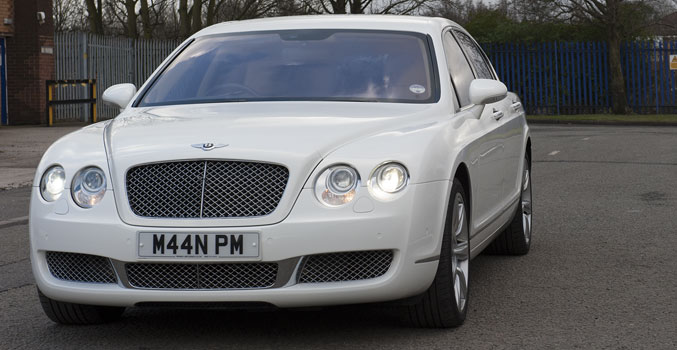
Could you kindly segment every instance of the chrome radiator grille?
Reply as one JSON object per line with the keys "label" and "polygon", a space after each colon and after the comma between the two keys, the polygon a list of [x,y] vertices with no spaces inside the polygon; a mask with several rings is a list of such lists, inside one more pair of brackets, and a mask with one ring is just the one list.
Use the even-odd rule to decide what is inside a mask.
{"label": "chrome radiator grille", "polygon": [[289,175],[288,169],[279,165],[264,163],[233,161],[182,161],[178,162],[157,163],[138,166],[130,169],[126,176],[126,186],[128,199],[131,209],[136,215],[144,217],[180,218],[228,218],[264,216],[273,212],[279,203],[286,187]]}
{"label": "chrome radiator grille", "polygon": [[127,277],[130,285],[135,288],[156,289],[243,289],[266,288],[272,287],[276,280],[278,267],[277,263],[243,263],[199,264],[173,263],[169,264],[149,263],[127,263],[126,267]]}
{"label": "chrome radiator grille", "polygon": [[46,258],[49,270],[54,277],[65,281],[95,283],[117,283],[117,279],[109,259],[103,257],[84,254],[47,251]]}
{"label": "chrome radiator grille", "polygon": [[335,253],[312,255],[307,257],[301,272],[299,283],[310,283],[333,282],[362,280],[374,278],[384,275],[390,267],[393,257],[393,252],[389,250],[377,250],[373,251],[360,251]]}

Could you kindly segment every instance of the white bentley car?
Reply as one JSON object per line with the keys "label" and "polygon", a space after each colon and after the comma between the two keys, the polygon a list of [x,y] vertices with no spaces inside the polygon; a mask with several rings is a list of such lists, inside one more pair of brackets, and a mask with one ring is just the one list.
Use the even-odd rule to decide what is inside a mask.
{"label": "white bentley car", "polygon": [[465,30],[453,22],[438,18],[358,15],[273,18],[217,24],[194,34],[173,52],[138,91],[132,84],[115,85],[104,92],[103,100],[122,108],[118,117],[83,128],[56,141],[44,155],[35,175],[30,212],[31,264],[45,313],[55,322],[81,324],[107,322],[119,318],[126,307],[192,305],[301,307],[395,301],[416,326],[453,327],[464,322],[468,308],[471,259],[486,249],[499,254],[526,254],[531,244],[530,134],[519,98],[501,83],[483,51]]}

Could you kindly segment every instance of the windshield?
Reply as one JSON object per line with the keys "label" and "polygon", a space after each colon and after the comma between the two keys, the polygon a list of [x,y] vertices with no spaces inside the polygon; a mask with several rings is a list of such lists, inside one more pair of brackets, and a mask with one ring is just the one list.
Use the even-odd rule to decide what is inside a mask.
{"label": "windshield", "polygon": [[429,48],[425,35],[407,32],[338,30],[292,30],[288,31],[242,33],[198,38],[184,49],[166,68],[145,92],[137,106],[149,106],[194,103],[249,101],[276,101],[295,100],[396,102],[409,103],[431,103],[436,93]]}

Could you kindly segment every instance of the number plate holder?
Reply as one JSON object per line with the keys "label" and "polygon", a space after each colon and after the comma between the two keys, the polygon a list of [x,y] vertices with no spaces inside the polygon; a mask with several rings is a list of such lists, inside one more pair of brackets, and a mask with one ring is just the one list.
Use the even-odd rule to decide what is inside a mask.
{"label": "number plate holder", "polygon": [[240,258],[255,259],[260,257],[260,244],[258,232],[239,232],[197,233],[177,232],[173,233],[161,232],[138,232],[138,239],[137,250],[139,258],[215,258],[236,259]]}

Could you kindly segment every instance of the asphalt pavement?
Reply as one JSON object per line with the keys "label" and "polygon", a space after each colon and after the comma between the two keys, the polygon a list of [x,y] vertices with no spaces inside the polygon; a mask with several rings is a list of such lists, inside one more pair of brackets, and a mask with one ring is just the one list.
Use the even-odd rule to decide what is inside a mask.
{"label": "asphalt pavement", "polygon": [[65,326],[54,324],[42,313],[29,267],[27,227],[24,222],[9,220],[27,215],[29,187],[0,191],[0,349],[79,348],[130,349],[199,348],[277,349],[284,348],[332,349],[336,348],[367,349],[545,349],[554,348],[677,349],[677,127],[550,126],[532,125],[533,147],[534,232],[531,253],[521,257],[481,255],[471,262],[470,308],[466,324],[455,330],[410,329],[399,321],[397,310],[387,306],[357,306],[298,310],[246,311],[174,309],[129,309],[121,322],[98,326]]}
{"label": "asphalt pavement", "polygon": [[42,155],[52,143],[64,135],[78,129],[78,127],[68,126],[49,127],[39,126],[13,126],[11,127],[0,127],[0,190],[8,189],[30,185],[33,179],[33,175]]}

